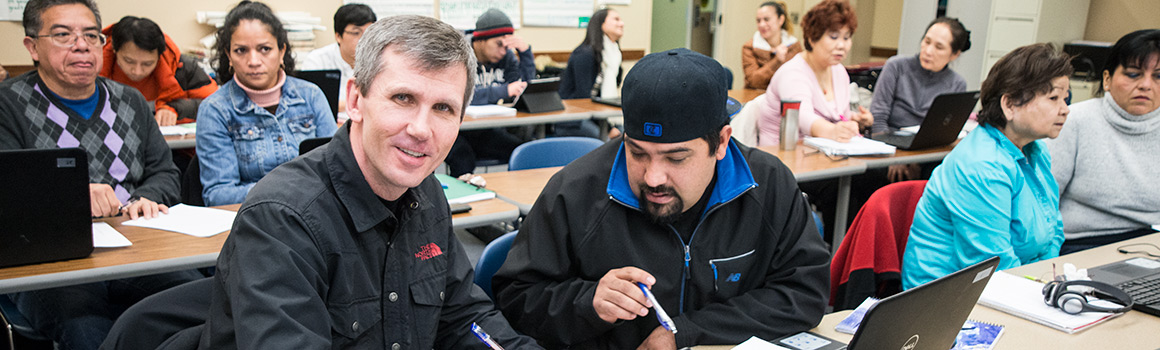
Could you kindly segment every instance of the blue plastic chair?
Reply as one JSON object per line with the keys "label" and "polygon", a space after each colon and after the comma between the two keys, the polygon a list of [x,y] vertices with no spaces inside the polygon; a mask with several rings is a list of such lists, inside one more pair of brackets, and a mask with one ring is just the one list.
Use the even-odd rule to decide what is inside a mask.
{"label": "blue plastic chair", "polygon": [[45,341],[50,340],[32,328],[31,325],[18,310],[15,303],[5,294],[0,294],[0,314],[7,323],[8,327],[8,332],[18,334],[26,338],[34,340]]}
{"label": "blue plastic chair", "polygon": [[597,148],[604,144],[602,140],[584,137],[552,137],[528,142],[520,145],[514,150],[507,166],[510,171],[528,169],[563,166]]}
{"label": "blue plastic chair", "polygon": [[499,237],[486,245],[479,260],[476,265],[475,270],[474,283],[482,288],[490,298],[494,301],[494,295],[492,289],[492,278],[505,261],[518,230],[510,232]]}

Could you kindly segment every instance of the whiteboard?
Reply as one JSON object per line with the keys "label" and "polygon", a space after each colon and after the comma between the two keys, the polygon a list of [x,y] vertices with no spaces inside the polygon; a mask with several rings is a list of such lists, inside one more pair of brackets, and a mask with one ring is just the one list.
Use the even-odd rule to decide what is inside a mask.
{"label": "whiteboard", "polygon": [[360,3],[365,4],[371,7],[379,19],[395,15],[419,15],[431,17],[435,17],[435,4],[434,0],[343,0],[343,4],[356,3]]}
{"label": "whiteboard", "polygon": [[594,11],[594,0],[524,0],[523,5],[523,15],[524,25],[531,26],[563,27],[576,28],[580,27],[580,17],[590,17]]}
{"label": "whiteboard", "polygon": [[24,8],[28,0],[5,0],[0,6],[0,20],[9,21],[22,21],[23,17]]}
{"label": "whiteboard", "polygon": [[521,24],[518,0],[439,0],[439,7],[440,12],[439,17],[442,21],[450,24],[457,29],[465,30],[474,29],[476,19],[490,8],[497,8],[506,14],[512,22],[514,28],[520,28]]}

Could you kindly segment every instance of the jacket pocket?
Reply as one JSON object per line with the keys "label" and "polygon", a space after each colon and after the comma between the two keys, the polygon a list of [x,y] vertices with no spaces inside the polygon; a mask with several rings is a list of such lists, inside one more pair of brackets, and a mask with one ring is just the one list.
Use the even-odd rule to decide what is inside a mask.
{"label": "jacket pocket", "polygon": [[381,320],[380,303],[380,298],[373,298],[345,304],[330,303],[329,312],[331,319],[332,332],[339,336],[334,338],[335,343],[355,344],[370,330],[376,327]]}
{"label": "jacket pocket", "polygon": [[445,274],[440,273],[415,282],[410,285],[410,291],[414,305],[412,318],[415,326],[412,333],[418,337],[416,344],[433,344],[445,296]]}
{"label": "jacket pocket", "polygon": [[229,126],[229,131],[233,140],[233,145],[240,163],[249,163],[255,162],[265,157],[264,131],[258,124],[244,123]]}
{"label": "jacket pocket", "polygon": [[315,123],[315,116],[311,115],[301,115],[289,119],[289,128],[291,132],[298,134],[306,134],[310,137],[314,136],[317,127]]}
{"label": "jacket pocket", "polygon": [[726,298],[734,296],[740,287],[743,278],[750,277],[743,274],[750,269],[749,268],[752,262],[755,250],[751,250],[747,252],[739,255],[728,257],[710,259],[708,262],[714,275],[714,293],[718,296]]}

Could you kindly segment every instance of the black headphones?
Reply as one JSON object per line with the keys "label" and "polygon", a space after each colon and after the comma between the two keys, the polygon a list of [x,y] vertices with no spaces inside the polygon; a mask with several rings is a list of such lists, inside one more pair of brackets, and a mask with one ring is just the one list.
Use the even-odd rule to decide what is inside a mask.
{"label": "black headphones", "polygon": [[[1130,311],[1134,303],[1132,297],[1125,292],[1114,286],[1101,282],[1083,280],[1071,281],[1057,281],[1048,282],[1043,289],[1044,301],[1047,305],[1058,308],[1069,314],[1078,314],[1086,311],[1120,313]],[[1116,308],[1103,307],[1089,304],[1085,296],[1080,292],[1068,290],[1074,286],[1088,286],[1115,299],[1113,301],[1124,306]]]}

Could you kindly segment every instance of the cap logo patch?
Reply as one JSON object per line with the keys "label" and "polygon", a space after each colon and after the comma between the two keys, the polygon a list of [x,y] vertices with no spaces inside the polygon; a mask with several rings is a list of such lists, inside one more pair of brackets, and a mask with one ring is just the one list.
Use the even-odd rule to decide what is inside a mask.
{"label": "cap logo patch", "polygon": [[644,125],[644,133],[646,136],[657,137],[662,137],[662,126],[659,124],[647,122]]}

